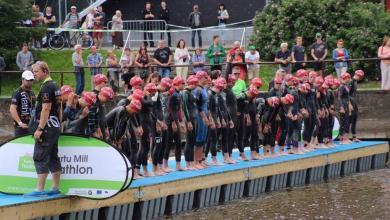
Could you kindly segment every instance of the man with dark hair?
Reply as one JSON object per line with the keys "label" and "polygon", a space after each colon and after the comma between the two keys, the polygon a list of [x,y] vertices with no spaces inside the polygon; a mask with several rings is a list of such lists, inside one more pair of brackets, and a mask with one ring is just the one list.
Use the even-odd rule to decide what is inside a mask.
{"label": "man with dark hair", "polygon": [[35,104],[35,100],[36,98],[34,92],[31,90],[34,79],[34,74],[30,71],[24,71],[22,75],[22,84],[19,88],[15,90],[12,96],[11,104],[10,109],[11,116],[14,121],[14,135],[19,136],[28,134],[28,125],[31,117],[31,113],[32,109]]}
{"label": "man with dark hair", "polygon": [[201,13],[199,10],[199,6],[198,5],[194,5],[193,8],[193,12],[190,13],[189,18],[189,25],[192,29],[196,29],[192,31],[192,36],[191,40],[192,44],[192,47],[195,48],[195,38],[196,32],[198,35],[198,42],[199,48],[202,48],[202,41],[201,30],[198,28],[200,28],[204,25],[203,24]]}
{"label": "man with dark hair", "polygon": [[[164,20],[167,24],[169,22],[170,16],[170,12],[168,8],[167,9],[167,4],[165,0],[161,1],[161,8],[160,12],[159,17],[160,20]],[[168,46],[171,47],[171,33],[169,31],[169,26],[165,26],[167,25],[164,23],[162,23],[162,29],[160,30],[167,30],[167,34]],[[163,31],[160,36],[160,39],[163,40],[164,36],[164,35]]]}
{"label": "man with dark hair", "polygon": [[219,39],[220,39],[218,35],[214,35],[216,36],[213,36],[213,42],[209,48],[208,47],[207,56],[209,58],[211,66],[211,70],[222,70],[222,65],[223,61],[226,56],[226,53],[223,47],[220,43]]}
{"label": "man with dark hair", "polygon": [[321,33],[316,33],[316,42],[312,44],[311,49],[311,55],[316,62],[313,63],[314,70],[321,76],[322,75],[325,68],[325,64],[323,61],[326,57],[328,53],[327,46],[327,44],[322,40],[322,36]]}
{"label": "man with dark hair", "polygon": [[[142,15],[144,17],[141,19],[145,20],[144,25],[144,29],[145,31],[149,31],[152,30],[152,24],[147,20],[154,20],[155,18],[155,16],[152,11],[152,6],[151,2],[146,2],[144,11],[143,9],[142,11]],[[148,46],[147,39],[148,37],[149,39],[150,47],[154,47],[153,37],[153,33],[150,33],[144,32],[144,43],[145,47]]]}

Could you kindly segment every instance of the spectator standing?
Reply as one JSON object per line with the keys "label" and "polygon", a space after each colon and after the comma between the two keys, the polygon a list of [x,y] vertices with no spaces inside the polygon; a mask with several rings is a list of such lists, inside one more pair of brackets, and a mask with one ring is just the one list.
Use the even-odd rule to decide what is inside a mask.
{"label": "spectator standing", "polygon": [[[302,36],[298,36],[297,38],[296,36],[296,45],[293,46],[291,53],[292,63],[294,63],[293,67],[293,71],[295,72],[300,69],[305,69],[306,67],[307,56],[305,52],[305,47],[301,44],[303,44],[303,40]],[[302,63],[296,63],[296,61],[300,62],[304,62]]]}
{"label": "spectator standing", "polygon": [[118,66],[119,68],[119,63],[117,58],[115,54],[112,50],[108,50],[107,52],[108,56],[106,60],[106,66],[108,67],[107,72],[108,77],[110,86],[113,88],[114,92],[118,92],[119,86],[119,71]]}
{"label": "spectator standing", "polygon": [[135,75],[134,74],[132,67],[134,63],[134,56],[131,51],[130,48],[125,48],[124,56],[122,58],[120,62],[121,68],[122,69],[121,72],[122,72],[121,77],[120,87],[122,87],[125,95],[130,95],[130,88],[131,90],[130,82],[131,78]]}
{"label": "spectator standing", "polygon": [[[184,40],[182,39],[181,38],[177,44],[177,48],[175,50],[174,57],[175,65],[189,65],[190,58],[191,58],[187,48]],[[181,76],[183,79],[187,79],[188,70],[188,66],[179,66],[177,67],[176,68],[176,74],[177,76]]]}
{"label": "spectator standing", "polygon": [[[171,34],[169,31],[169,26],[166,26],[166,23],[170,23],[169,22],[170,18],[170,11],[167,7],[167,4],[165,0],[164,0],[162,1],[161,2],[161,8],[160,12],[159,17],[160,20],[164,20],[165,22],[165,23],[162,23],[162,30],[167,30],[166,34],[167,32],[168,47],[171,47]],[[160,36],[160,39],[163,40],[164,38],[164,33],[162,32]]]}
{"label": "spectator standing", "polygon": [[281,69],[285,70],[286,73],[289,74],[291,73],[291,63],[290,65],[291,59],[291,53],[289,49],[288,48],[288,44],[285,42],[281,43],[281,44],[279,52],[278,50],[275,57],[275,62],[279,63],[279,69]]}
{"label": "spectator standing", "polygon": [[202,28],[203,24],[202,16],[200,10],[199,12],[199,7],[198,5],[194,5],[193,8],[193,12],[190,13],[189,18],[189,26],[193,29],[192,32],[191,42],[192,44],[192,48],[195,48],[195,39],[196,33],[198,36],[198,42],[199,48],[202,48],[202,39],[201,32],[200,28]]}
{"label": "spectator standing", "polygon": [[[218,14],[217,18],[218,20],[218,24],[219,28],[223,29],[226,28],[226,25],[229,18],[229,15],[227,10],[224,4],[219,4],[218,9]],[[225,31],[221,30],[220,35],[222,43],[223,45],[224,43],[224,32]]]}
{"label": "spectator standing", "polygon": [[[39,197],[60,194],[59,187],[61,172],[61,163],[58,154],[58,141],[60,134],[60,127],[61,127],[59,111],[60,106],[57,101],[58,98],[61,94],[60,90],[56,83],[51,78],[47,64],[40,61],[33,65],[33,72],[36,79],[43,82],[38,95],[36,109],[36,113],[37,121],[39,122],[36,130],[33,136],[35,140],[33,159],[38,178],[37,185],[37,190],[25,195],[28,196],[34,196]],[[52,187],[50,191],[44,191],[45,184],[49,171],[52,175]]]}
{"label": "spectator standing", "polygon": [[[85,25],[87,29],[92,30],[94,29],[94,23],[95,15],[96,11],[95,8],[91,7],[90,9],[89,7],[89,13],[88,13],[84,22],[85,22]],[[89,32],[89,34],[92,38],[93,35],[93,31]]]}
{"label": "spectator standing", "polygon": [[144,46],[141,46],[135,59],[135,64],[138,68],[140,77],[145,80],[148,78],[149,72],[149,56],[147,50],[148,49]]}
{"label": "spectator standing", "polygon": [[[55,15],[52,14],[52,8],[51,6],[47,6],[45,10],[44,19],[43,21],[47,28],[55,28],[56,24],[56,19]],[[48,32],[47,30],[46,41],[47,43],[50,38],[50,36],[54,34],[54,31],[50,30]]]}
{"label": "spectator standing", "polygon": [[103,47],[102,46],[103,40],[103,36],[104,38],[103,32],[99,32],[104,29],[105,14],[103,11],[102,6],[99,6],[94,16],[94,28],[93,37],[95,45],[99,48]]}
{"label": "spectator standing", "polygon": [[0,71],[4,71],[6,68],[6,64],[4,59],[1,55],[0,58]]}
{"label": "spectator standing", "polygon": [[112,41],[114,48],[121,49],[119,48],[123,47],[123,34],[122,36],[123,25],[122,14],[120,10],[117,10],[115,14],[112,19],[112,27],[111,29],[116,32],[111,32],[112,40]]}
{"label": "spectator standing", "polygon": [[90,68],[91,80],[91,87],[94,88],[93,77],[93,76],[98,74],[102,74],[102,68],[101,68],[103,61],[103,59],[100,53],[97,53],[97,48],[95,45],[91,47],[90,52],[90,53],[87,58],[88,67]]}
{"label": "spectator standing", "polygon": [[383,41],[382,46],[379,47],[378,52],[378,57],[384,59],[388,59],[386,60],[381,60],[381,75],[382,79],[381,84],[381,88],[384,90],[390,90],[390,37],[388,36],[386,36]]}
{"label": "spectator standing", "polygon": [[334,65],[337,75],[338,78],[340,78],[342,74],[346,73],[348,68],[348,63],[345,61],[348,61],[349,57],[349,53],[348,52],[344,47],[344,41],[341,39],[340,38],[337,42],[337,48],[333,50],[332,55],[333,60],[338,62],[333,63],[335,64]]}
{"label": "spectator standing", "polygon": [[227,60],[231,60],[230,57],[230,56],[234,56],[236,49],[240,49],[242,50],[240,41],[235,41],[232,46],[229,50],[226,57]]}
{"label": "spectator standing", "polygon": [[28,133],[28,125],[30,121],[32,109],[35,105],[36,98],[34,92],[32,91],[32,87],[34,79],[34,76],[32,72],[27,70],[23,72],[22,77],[22,83],[20,87],[14,91],[12,96],[10,110],[11,116],[14,121],[14,133],[15,137],[29,134]]}
{"label": "spectator standing", "polygon": [[[152,11],[152,5],[150,2],[146,2],[145,7],[145,8],[142,12],[143,20],[145,20],[145,22],[143,23],[145,31],[149,31],[152,30],[152,23],[149,21],[155,19],[155,16]],[[149,39],[150,47],[154,47],[153,37],[153,33],[145,32],[144,32],[144,44],[147,48],[148,45],[147,41],[147,37]]]}
{"label": "spectator standing", "polygon": [[220,39],[218,35],[214,35],[216,36],[213,36],[213,42],[210,47],[209,47],[207,52],[207,56],[209,59],[210,65],[212,65],[211,67],[211,71],[215,70],[219,70],[222,71],[222,64],[226,55],[226,53],[223,47],[220,43],[219,41]]}
{"label": "spectator standing", "polygon": [[160,40],[158,43],[158,49],[155,51],[154,56],[154,61],[157,65],[158,66],[157,69],[161,77],[162,78],[171,76],[170,75],[171,68],[169,66],[171,62],[172,58],[172,53],[169,47],[166,47],[163,40]]}
{"label": "spectator standing", "polygon": [[34,61],[34,59],[32,53],[29,51],[28,46],[25,42],[22,47],[22,50],[17,53],[16,59],[16,63],[20,71],[30,70],[31,72],[32,68],[31,67]]}
{"label": "spectator standing", "polygon": [[194,55],[193,55],[191,60],[194,68],[193,69],[193,74],[195,74],[199,71],[206,71],[206,70],[205,66],[204,66],[206,62],[206,58],[204,54],[202,53],[202,49],[200,48],[196,48]]}
{"label": "spectator standing", "polygon": [[245,61],[247,64],[248,80],[251,81],[254,77],[258,77],[259,75],[260,65],[258,64],[260,60],[260,55],[258,51],[257,52],[255,46],[251,45],[250,47],[249,45],[249,52],[248,50],[245,54]]}
{"label": "spectator standing", "polygon": [[316,33],[316,42],[312,44],[311,49],[311,55],[316,62],[313,63],[314,70],[320,75],[322,75],[324,71],[325,67],[325,63],[323,61],[326,57],[328,53],[327,46],[328,45],[324,42],[323,42],[321,33]]}
{"label": "spectator standing", "polygon": [[233,55],[230,58],[230,60],[226,61],[233,66],[232,67],[238,66],[240,69],[239,79],[244,80],[245,82],[246,76],[246,65],[242,63],[245,63],[245,56],[241,48],[236,48]]}
{"label": "spectator standing", "polygon": [[85,78],[84,63],[82,55],[82,49],[81,45],[75,45],[74,50],[75,48],[75,52],[72,55],[72,60],[76,82],[76,93],[77,95],[81,95],[84,90],[85,84]]}
{"label": "spectator standing", "polygon": [[[80,25],[81,21],[80,17],[77,11],[77,7],[75,6],[71,6],[71,11],[67,14],[61,27],[65,28],[74,29],[78,29]],[[70,39],[75,35],[75,32],[71,31],[67,31],[66,34],[67,38]]]}

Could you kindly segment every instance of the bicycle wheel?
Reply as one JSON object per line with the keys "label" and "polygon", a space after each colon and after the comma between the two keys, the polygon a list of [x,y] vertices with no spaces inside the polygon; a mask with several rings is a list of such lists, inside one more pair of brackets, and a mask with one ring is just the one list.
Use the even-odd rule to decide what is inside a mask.
{"label": "bicycle wheel", "polygon": [[65,43],[65,39],[62,35],[56,34],[52,35],[49,39],[48,44],[51,49],[56,50],[60,50],[64,47],[66,42]]}
{"label": "bicycle wheel", "polygon": [[78,35],[77,44],[82,45],[80,46],[84,49],[88,49],[92,47],[91,46],[93,45],[93,40],[91,36],[87,34],[83,34],[79,36]]}

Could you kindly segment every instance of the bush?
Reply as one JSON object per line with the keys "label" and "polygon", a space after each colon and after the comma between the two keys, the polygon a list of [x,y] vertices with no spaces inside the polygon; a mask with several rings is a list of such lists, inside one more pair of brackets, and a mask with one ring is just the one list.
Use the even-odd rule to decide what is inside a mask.
{"label": "bush", "polygon": [[[342,38],[345,42],[345,48],[348,49],[352,58],[377,57],[377,49],[382,42],[384,36],[389,34],[390,15],[384,9],[383,4],[372,3],[355,0],[283,0],[279,1],[275,1],[256,14],[254,22],[254,33],[250,41],[260,49],[264,59],[273,59],[275,51],[278,50],[281,42],[288,42],[292,47],[296,36],[303,36],[307,54],[310,58],[310,45],[314,42],[314,38],[316,31],[322,33],[328,45],[328,50],[330,54],[336,46],[336,40]],[[350,65],[350,70],[360,68],[364,69],[368,77],[377,79],[379,75],[377,66],[378,62],[357,62]],[[332,72],[334,71],[333,65],[327,64],[327,71]]]}
{"label": "bush", "polygon": [[21,23],[22,20],[30,19],[32,16],[32,1],[28,0],[1,0],[0,3],[0,55],[4,56],[5,60],[7,64],[7,69],[15,69],[16,67],[15,61],[17,52],[19,51],[22,44],[25,43],[30,42],[31,39],[41,39],[45,34],[45,28],[28,28],[24,27]]}

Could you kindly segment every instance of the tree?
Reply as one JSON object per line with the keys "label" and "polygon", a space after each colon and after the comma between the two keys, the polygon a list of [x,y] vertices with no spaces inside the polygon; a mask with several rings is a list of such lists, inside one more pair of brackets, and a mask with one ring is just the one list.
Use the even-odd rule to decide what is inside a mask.
{"label": "tree", "polygon": [[15,68],[15,59],[17,51],[18,51],[23,43],[30,42],[31,39],[39,39],[43,37],[46,31],[42,28],[27,28],[23,26],[21,21],[29,19],[32,17],[32,1],[28,0],[0,0],[0,54],[4,56],[8,67]]}
{"label": "tree", "polygon": [[[272,3],[256,14],[254,22],[254,34],[251,39],[251,42],[261,49],[262,57],[268,59],[272,59],[281,42],[287,42],[292,46],[296,36],[303,36],[304,40],[304,45],[309,56],[310,46],[314,41],[315,33],[320,32],[326,39],[330,53],[334,47],[335,49],[337,39],[344,39],[346,49],[348,49],[352,58],[372,57],[376,57],[378,47],[381,43],[384,36],[389,34],[390,15],[386,13],[382,4],[373,3],[356,0],[279,0]],[[359,68],[363,68],[369,77],[376,78],[379,74],[375,62],[358,62],[349,66],[351,70]],[[333,72],[333,67],[329,63],[327,70]]]}

